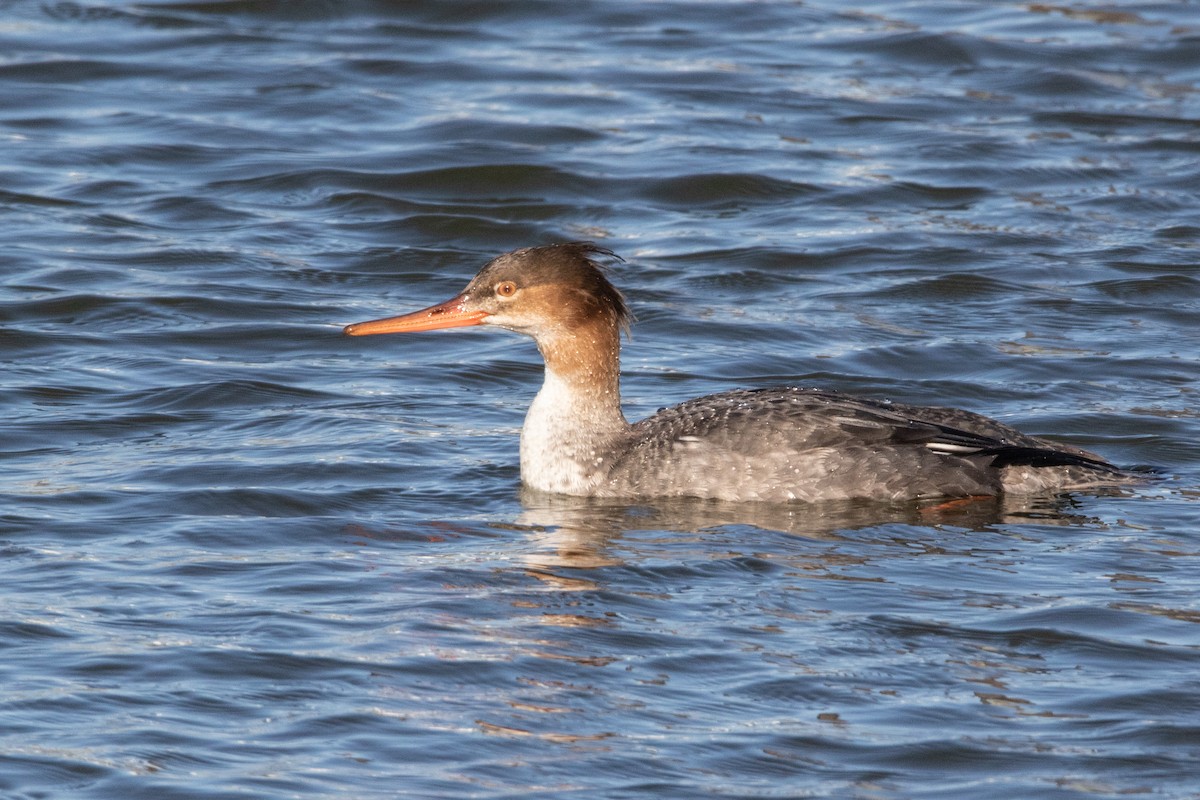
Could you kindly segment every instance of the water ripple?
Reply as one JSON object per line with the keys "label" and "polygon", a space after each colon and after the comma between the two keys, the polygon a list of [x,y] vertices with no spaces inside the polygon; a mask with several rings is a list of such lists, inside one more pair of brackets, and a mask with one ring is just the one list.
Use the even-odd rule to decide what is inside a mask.
{"label": "water ripple", "polygon": [[[0,301],[3,612],[0,616],[0,793],[14,797],[700,797],[1192,796],[1195,782],[1197,475],[1195,219],[1198,21],[1189,5],[809,4],[413,3],[218,2],[6,4],[0,31],[0,202],[6,271]],[[352,340],[339,326],[445,300],[498,251],[560,239],[593,239],[626,259],[612,270],[639,317],[622,366],[629,417],[708,391],[768,384],[819,386],[903,401],[963,406],[1157,472],[1129,492],[939,503],[746,506],[681,500],[627,504],[543,496],[520,489],[516,438],[541,372],[532,343],[486,330]]]}

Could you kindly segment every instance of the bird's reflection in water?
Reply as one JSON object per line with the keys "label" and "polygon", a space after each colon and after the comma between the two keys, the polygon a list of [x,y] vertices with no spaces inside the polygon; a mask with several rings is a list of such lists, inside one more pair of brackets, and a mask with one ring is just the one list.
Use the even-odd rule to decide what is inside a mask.
{"label": "bird's reflection in water", "polygon": [[[1079,501],[1070,496],[983,497],[956,499],[941,498],[897,503],[850,501],[808,504],[736,503],[686,498],[662,498],[635,503],[547,494],[523,488],[521,496],[523,511],[516,521],[543,545],[529,555],[531,566],[545,570],[557,568],[592,569],[625,563],[615,543],[629,532],[660,531],[701,536],[732,527],[744,528],[747,553],[754,551],[755,532],[778,532],[815,541],[837,542],[856,532],[855,541],[862,541],[861,531],[876,527],[887,527],[886,541],[894,544],[897,530],[948,528],[970,531],[1024,523],[1069,526],[1099,523],[1097,519],[1078,513]],[[553,572],[565,584],[578,580]],[[727,546],[730,538],[725,535],[722,546]]]}

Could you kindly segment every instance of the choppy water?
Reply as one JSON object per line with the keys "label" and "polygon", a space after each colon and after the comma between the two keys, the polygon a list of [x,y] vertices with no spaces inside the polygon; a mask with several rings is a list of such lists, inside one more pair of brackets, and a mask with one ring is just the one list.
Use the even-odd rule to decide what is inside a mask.
{"label": "choppy water", "polygon": [[[5,374],[0,404],[0,796],[7,798],[725,797],[952,798],[1200,797],[1200,367],[1200,5],[991,3],[249,2],[0,3],[0,360]],[[448,298],[493,254],[519,246],[578,237],[600,241],[628,259],[616,274],[640,318],[623,370],[630,417],[715,389],[789,382],[972,408],[1135,464],[1157,465],[1165,479],[1133,493],[945,509],[745,507],[683,502],[618,505],[521,496],[515,439],[541,369],[531,342],[477,331],[352,341],[338,327]]]}

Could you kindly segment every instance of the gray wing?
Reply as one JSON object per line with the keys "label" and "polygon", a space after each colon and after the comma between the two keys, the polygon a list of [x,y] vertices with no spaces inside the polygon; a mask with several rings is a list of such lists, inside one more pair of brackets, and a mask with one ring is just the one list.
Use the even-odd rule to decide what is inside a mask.
{"label": "gray wing", "polygon": [[[1112,466],[1087,452],[1034,437],[981,415],[955,409],[929,408],[851,397],[832,392],[789,387],[734,391],[703,397],[664,410],[632,426],[633,444],[612,467],[643,486],[693,484],[698,495],[744,499],[800,499],[835,496],[895,497],[931,494],[992,494],[999,490],[1003,468],[1014,466],[1043,467],[1067,466],[1116,471]],[[775,495],[767,496],[765,487],[781,487]]]}
{"label": "gray wing", "polygon": [[1019,463],[1022,457],[1053,463],[1110,466],[1099,457],[1081,449],[1032,436],[990,418],[960,409],[916,406],[844,395],[836,392],[790,387],[750,390],[736,390],[700,398],[663,410],[633,426],[643,437],[666,444],[672,440],[702,439],[740,452],[784,447],[795,452],[827,448],[920,446],[944,454],[1003,456],[1004,465]]}

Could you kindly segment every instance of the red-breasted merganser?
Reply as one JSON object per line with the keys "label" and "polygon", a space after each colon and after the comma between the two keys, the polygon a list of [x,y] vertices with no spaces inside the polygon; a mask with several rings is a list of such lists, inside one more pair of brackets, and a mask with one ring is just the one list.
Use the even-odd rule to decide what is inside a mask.
{"label": "red-breasted merganser", "polygon": [[690,400],[631,425],[622,414],[619,391],[620,335],[632,318],[623,295],[610,283],[597,261],[616,254],[589,243],[570,243],[526,248],[504,254],[486,264],[462,293],[445,302],[401,316],[348,325],[343,332],[353,336],[491,325],[533,336],[545,362],[545,382],[530,406],[520,437],[521,480],[533,489],[582,496],[613,497],[689,496],[737,501],[816,501],[859,498],[898,500],[935,496],[952,497],[1055,491],[1129,483],[1137,479],[1085,450],[1025,434],[989,418],[963,410],[912,406],[796,387],[730,391]]}

